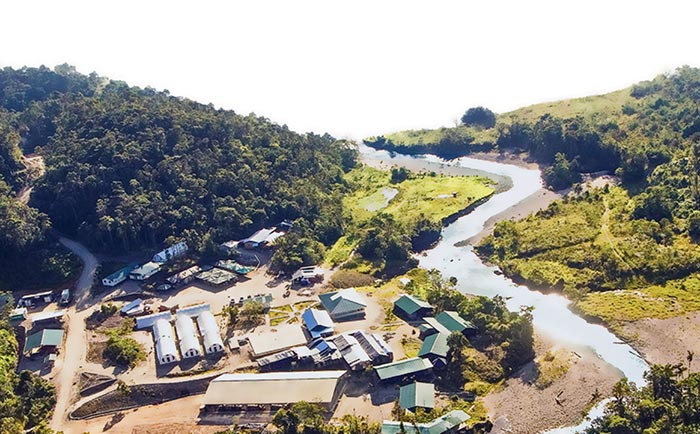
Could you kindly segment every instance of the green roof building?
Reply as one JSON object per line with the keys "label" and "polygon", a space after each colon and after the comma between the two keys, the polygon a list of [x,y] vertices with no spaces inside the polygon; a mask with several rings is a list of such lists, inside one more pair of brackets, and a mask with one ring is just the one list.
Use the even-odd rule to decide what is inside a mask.
{"label": "green roof building", "polygon": [[320,294],[319,298],[322,305],[334,321],[346,321],[364,318],[365,314],[366,303],[362,296],[353,288],[348,288],[335,292]]}
{"label": "green roof building", "polygon": [[464,423],[470,419],[470,416],[461,410],[452,410],[444,415],[428,423],[423,423],[413,424],[407,422],[403,423],[396,421],[383,421],[381,434],[443,434],[456,433],[463,427]]}
{"label": "green roof building", "polygon": [[443,366],[446,364],[446,360],[449,349],[448,340],[449,335],[442,333],[437,333],[426,337],[419,352],[419,357],[426,358],[430,360],[435,366]]}
{"label": "green roof building", "polygon": [[464,334],[468,334],[471,332],[476,332],[477,328],[471,322],[464,319],[455,311],[443,311],[436,315],[435,318],[438,322],[448,330],[452,332],[456,331]]}
{"label": "green roof building", "polygon": [[424,408],[429,410],[433,409],[435,405],[435,401],[434,397],[435,393],[435,388],[432,383],[418,382],[413,382],[400,388],[399,395],[399,403],[401,408],[406,410],[415,411],[416,408]]}
{"label": "green roof building", "polygon": [[38,352],[44,349],[51,351],[54,351],[60,349],[62,345],[64,332],[60,329],[44,329],[29,335],[26,339],[24,350],[25,353],[30,354]]}
{"label": "green roof building", "polygon": [[433,366],[430,360],[418,357],[413,357],[415,358],[406,359],[379,366],[374,368],[380,380],[387,381],[394,379],[399,379],[408,376],[416,376],[428,374],[432,371]]}
{"label": "green roof building", "polygon": [[394,302],[394,313],[399,317],[411,321],[420,319],[426,316],[433,316],[433,306],[425,301],[411,295],[405,294]]}

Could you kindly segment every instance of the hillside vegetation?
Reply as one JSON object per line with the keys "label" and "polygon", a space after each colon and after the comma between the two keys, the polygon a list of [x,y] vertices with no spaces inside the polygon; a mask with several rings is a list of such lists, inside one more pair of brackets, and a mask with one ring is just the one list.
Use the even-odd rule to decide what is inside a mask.
{"label": "hillside vegetation", "polygon": [[[62,261],[58,251],[46,251],[53,241],[48,231],[52,228],[79,239],[100,251],[123,252],[155,247],[180,238],[199,251],[212,250],[217,242],[242,238],[257,229],[286,219],[298,222],[278,255],[281,268],[295,268],[301,263],[321,259],[326,246],[332,245],[344,232],[341,197],[347,188],[343,174],[355,165],[356,151],[350,143],[337,141],[328,135],[298,134],[257,115],[243,116],[148,88],[142,89],[95,75],[80,75],[71,66],[63,65],[51,70],[47,68],[0,69],[0,223],[4,230],[0,238],[0,262],[10,268],[21,267],[29,255],[48,263]],[[44,157],[47,171],[36,181],[24,168],[23,154],[35,152]],[[34,188],[29,207],[14,199],[15,193],[32,183]],[[19,283],[7,278],[1,285],[16,289]]]}
{"label": "hillside vegetation", "polygon": [[[620,157],[620,163],[615,172],[621,183],[619,187],[595,189],[582,193],[578,189],[548,209],[519,222],[503,222],[497,225],[492,236],[484,241],[479,251],[501,265],[508,274],[540,287],[561,289],[578,300],[577,308],[584,313],[611,323],[651,317],[665,318],[700,309],[700,294],[697,283],[700,261],[700,130],[698,103],[700,99],[700,70],[682,67],[676,73],[631,87],[627,100],[619,93],[608,101],[626,102],[616,111],[609,106],[601,113],[579,118],[591,130],[596,131]],[[554,119],[545,114],[536,124],[542,123],[544,118]],[[569,163],[576,164],[577,155]]]}
{"label": "hillside vegetation", "polygon": [[55,402],[55,394],[54,387],[50,382],[27,371],[16,373],[18,361],[18,344],[14,333],[7,321],[8,306],[0,308],[0,431],[4,434],[21,434],[30,429],[34,432],[40,434],[53,432],[48,427],[47,422],[51,415]]}

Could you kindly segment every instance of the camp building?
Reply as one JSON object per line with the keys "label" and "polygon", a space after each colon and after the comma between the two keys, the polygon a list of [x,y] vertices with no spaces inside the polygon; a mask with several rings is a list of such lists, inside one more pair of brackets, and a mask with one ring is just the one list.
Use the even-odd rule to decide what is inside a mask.
{"label": "camp building", "polygon": [[430,377],[432,374],[432,370],[433,366],[430,360],[418,357],[415,357],[375,367],[375,371],[381,381],[390,381],[399,380],[406,378]]}
{"label": "camp building", "polygon": [[152,257],[152,261],[159,263],[164,263],[169,261],[179,256],[183,255],[187,252],[188,248],[187,244],[183,241],[175,244],[157,253]]}
{"label": "camp building", "polygon": [[255,359],[283,351],[294,347],[306,345],[307,341],[306,337],[301,327],[295,324],[281,325],[276,327],[277,331],[249,335],[248,338],[251,348],[251,356]]}
{"label": "camp building", "polygon": [[239,410],[254,406],[281,406],[302,401],[317,403],[330,410],[334,408],[343,390],[345,371],[336,370],[334,371],[283,372],[249,374],[224,374],[211,381],[204,397],[205,410],[210,409],[220,410],[224,408]]}
{"label": "camp building", "polygon": [[332,335],[334,331],[334,325],[327,311],[310,308],[303,312],[302,317],[305,327],[309,334],[312,340],[321,337],[326,337]]}
{"label": "camp building", "polygon": [[456,311],[444,311],[437,314],[435,318],[438,322],[450,332],[459,332],[468,336],[472,336],[476,334],[478,330],[474,324],[464,319]]}
{"label": "camp building", "polygon": [[394,314],[405,320],[412,321],[420,319],[427,316],[433,316],[434,311],[432,305],[419,298],[405,293],[394,302]]}
{"label": "camp building", "polygon": [[396,421],[383,421],[381,433],[386,434],[448,434],[460,432],[465,426],[465,424],[471,417],[461,410],[453,410],[437,418],[430,422],[417,424],[403,423]]}
{"label": "camp building", "polygon": [[438,333],[426,337],[419,352],[419,357],[429,359],[435,368],[447,366],[447,354],[449,350],[448,339],[449,335],[442,333]]}
{"label": "camp building", "polygon": [[102,279],[102,285],[112,287],[126,281],[132,271],[139,266],[136,264],[131,264],[127,266],[118,270]]}
{"label": "camp building", "polygon": [[334,321],[345,321],[364,318],[365,314],[366,302],[354,288],[348,288],[340,291],[322,294],[318,295],[322,305],[326,310]]}
{"label": "camp building", "polygon": [[224,351],[223,342],[220,335],[218,326],[214,317],[210,310],[206,310],[197,315],[197,323],[204,342],[204,348],[207,354],[212,354]]}
{"label": "camp building", "polygon": [[178,337],[180,349],[183,358],[190,358],[202,356],[201,348],[197,337],[192,319],[186,315],[177,315],[175,323],[176,332]]}
{"label": "camp building", "polygon": [[177,362],[179,359],[177,349],[170,322],[164,319],[157,319],[153,325],[153,333],[155,344],[156,356],[159,364],[165,364]]}
{"label": "camp building", "polygon": [[431,411],[435,405],[435,388],[432,383],[414,382],[403,386],[399,389],[399,403],[401,408],[405,410],[414,411],[418,408],[423,408]]}
{"label": "camp building", "polygon": [[64,333],[62,329],[43,329],[27,336],[24,349],[24,354],[35,354],[46,351],[46,352],[55,353],[59,351],[62,345]]}

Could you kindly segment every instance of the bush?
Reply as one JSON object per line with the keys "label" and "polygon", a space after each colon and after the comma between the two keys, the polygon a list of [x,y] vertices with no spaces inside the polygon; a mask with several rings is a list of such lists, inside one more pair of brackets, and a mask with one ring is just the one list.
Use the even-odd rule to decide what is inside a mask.
{"label": "bush", "polygon": [[132,367],[132,368],[140,361],[145,360],[145,353],[142,345],[132,338],[124,337],[113,334],[108,340],[107,345],[102,355],[116,365]]}

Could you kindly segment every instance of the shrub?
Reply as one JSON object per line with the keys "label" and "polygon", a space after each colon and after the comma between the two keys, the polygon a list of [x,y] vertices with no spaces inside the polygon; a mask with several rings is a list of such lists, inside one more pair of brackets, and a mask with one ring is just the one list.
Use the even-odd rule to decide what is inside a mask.
{"label": "shrub", "polygon": [[124,337],[114,334],[107,340],[107,345],[102,355],[116,365],[132,367],[132,368],[140,361],[145,360],[145,353],[142,345],[132,338]]}

